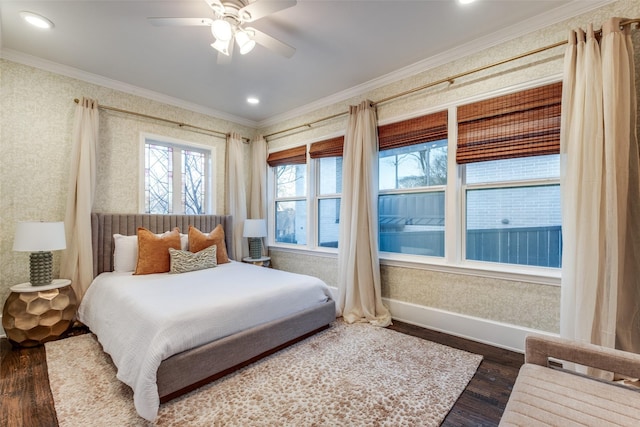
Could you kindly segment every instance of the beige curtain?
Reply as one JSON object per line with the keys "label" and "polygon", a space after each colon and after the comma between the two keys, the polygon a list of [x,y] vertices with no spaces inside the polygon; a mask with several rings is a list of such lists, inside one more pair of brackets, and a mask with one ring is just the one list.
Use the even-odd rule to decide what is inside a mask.
{"label": "beige curtain", "polygon": [[[261,135],[251,143],[252,150],[251,183],[249,214],[249,218],[256,219],[266,219],[267,207],[267,151],[267,142]],[[266,255],[268,249],[263,238],[261,254]]]}
{"label": "beige curtain", "polygon": [[241,261],[243,257],[248,256],[248,245],[246,239],[242,237],[243,231],[244,221],[247,217],[247,204],[246,199],[245,172],[246,166],[244,163],[243,144],[241,136],[236,133],[231,133],[227,139],[227,188],[226,195],[227,207],[229,214],[233,216],[233,250],[232,257],[237,261]]}
{"label": "beige curtain", "polygon": [[382,304],[380,272],[378,252],[378,217],[377,213],[378,179],[377,173],[378,151],[377,124],[376,113],[369,100],[363,102],[358,106],[351,106],[349,116],[343,154],[343,187],[341,203],[338,254],[338,277],[339,297],[337,310],[348,323],[359,322],[369,322],[375,325],[388,326],[391,322],[391,316],[386,307]]}
{"label": "beige curtain", "polygon": [[640,200],[639,161],[636,128],[636,103],[634,77],[633,50],[628,28],[619,29],[620,19],[612,19],[603,26],[602,38],[599,43],[591,25],[586,32],[579,30],[571,32],[565,58],[561,136],[561,183],[563,218],[563,252],[561,318],[561,335],[568,338],[640,353]]}
{"label": "beige curtain", "polygon": [[67,244],[67,248],[62,254],[60,272],[60,277],[71,279],[73,288],[80,301],[93,280],[93,264],[91,240],[91,213],[94,199],[96,182],[96,149],[98,141],[98,130],[99,124],[98,103],[94,100],[82,98],[76,107],[73,131],[73,143],[70,159],[70,174],[65,219],[65,225]]}

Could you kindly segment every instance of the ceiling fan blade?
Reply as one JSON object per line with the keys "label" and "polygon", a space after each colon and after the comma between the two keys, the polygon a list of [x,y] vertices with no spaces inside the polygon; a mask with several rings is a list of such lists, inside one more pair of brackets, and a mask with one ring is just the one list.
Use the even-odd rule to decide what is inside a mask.
{"label": "ceiling fan blade", "polygon": [[296,50],[295,48],[287,44],[251,27],[247,27],[245,30],[253,34],[253,39],[256,43],[261,45],[285,57],[290,58],[292,57]]}
{"label": "ceiling fan blade", "polygon": [[219,0],[204,0],[207,4],[213,11],[219,15],[223,15],[225,9],[221,1]]}
{"label": "ceiling fan blade", "polygon": [[173,18],[153,17],[147,18],[149,23],[155,26],[211,26],[214,21],[210,18]]}
{"label": "ceiling fan blade", "polygon": [[297,4],[297,0],[257,0],[240,9],[238,15],[242,22],[252,22],[271,14],[291,7]]}

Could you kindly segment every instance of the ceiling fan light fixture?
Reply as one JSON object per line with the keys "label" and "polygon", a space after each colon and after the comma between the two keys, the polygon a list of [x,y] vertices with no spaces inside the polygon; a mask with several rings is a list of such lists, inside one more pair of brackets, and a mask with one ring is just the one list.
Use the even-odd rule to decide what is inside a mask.
{"label": "ceiling fan light fixture", "polygon": [[231,25],[229,22],[223,19],[217,19],[211,24],[211,29],[212,33],[216,40],[227,41],[231,40],[233,33]]}
{"label": "ceiling fan light fixture", "polygon": [[224,41],[224,40],[217,39],[214,43],[211,44],[211,47],[215,49],[219,52],[227,56],[229,56],[230,52],[229,48],[230,44],[229,40]]}
{"label": "ceiling fan light fixture", "polygon": [[243,55],[250,52],[254,48],[256,43],[251,38],[247,32],[243,30],[236,32],[235,38],[236,42],[239,46],[240,52]]}

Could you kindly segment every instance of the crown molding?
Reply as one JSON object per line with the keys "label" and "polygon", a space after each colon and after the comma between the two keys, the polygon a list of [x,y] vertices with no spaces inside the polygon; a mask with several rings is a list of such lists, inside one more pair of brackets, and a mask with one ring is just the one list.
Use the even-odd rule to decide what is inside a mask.
{"label": "crown molding", "polygon": [[0,58],[79,80],[147,99],[224,120],[255,129],[257,128],[258,122],[254,121],[209,108],[177,98],[166,95],[114,80],[95,74],[33,56],[9,49],[4,48],[0,48]]}
{"label": "crown molding", "polygon": [[263,129],[337,103],[361,96],[376,89],[410,77],[481,51],[501,44],[602,7],[618,0],[575,0],[567,4],[512,26],[506,27],[498,31],[447,51],[430,57],[377,78],[281,114],[270,117],[257,123],[258,129]]}

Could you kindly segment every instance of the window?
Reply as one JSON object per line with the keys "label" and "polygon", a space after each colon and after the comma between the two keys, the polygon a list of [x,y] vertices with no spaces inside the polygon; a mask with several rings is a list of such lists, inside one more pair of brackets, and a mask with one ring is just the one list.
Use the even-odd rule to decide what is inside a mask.
{"label": "window", "polygon": [[274,168],[275,180],[275,241],[279,243],[285,243],[301,245],[307,245],[307,183],[306,146],[269,154],[267,163]]}
{"label": "window", "polygon": [[[559,155],[548,155],[515,159],[510,159],[468,164],[466,186],[466,259],[472,260],[549,267],[561,267],[561,221],[559,173]],[[532,174],[526,173],[533,170],[537,172]]]}
{"label": "window", "polygon": [[318,236],[318,246],[336,248],[338,247],[340,208],[342,184],[342,157],[330,157],[319,159],[318,170],[319,181],[318,204],[317,210],[318,214],[317,228]]}
{"label": "window", "polygon": [[[499,272],[506,275],[521,274],[555,277],[557,272],[540,268],[561,268],[562,241],[561,234],[559,138],[562,84],[555,83],[466,104],[452,105],[446,110],[384,125],[378,126],[378,230],[380,257],[395,262],[412,262]],[[342,191],[344,137],[340,136],[270,154],[268,159],[274,183],[271,204],[276,229],[272,243],[302,245],[311,250],[332,250],[338,248]],[[457,124],[456,142],[449,141],[449,129],[455,129]]]}
{"label": "window", "polygon": [[163,214],[173,213],[180,214],[204,214],[212,211],[210,190],[211,186],[211,150],[204,148],[191,146],[183,142],[168,141],[161,137],[143,136],[144,144],[144,213]]}
{"label": "window", "polygon": [[444,257],[445,189],[447,180],[447,111],[445,111],[379,127],[379,195],[378,202],[380,251],[398,253]]}
{"label": "window", "polygon": [[561,266],[561,232],[559,143],[561,84],[557,83],[479,102],[458,108],[459,135],[457,159],[464,169],[465,221],[465,259],[470,260],[557,268]]}
{"label": "window", "polygon": [[316,183],[317,213],[317,245],[321,247],[338,248],[340,207],[342,187],[342,157],[344,137],[340,136],[335,138],[318,142],[312,144],[309,150],[310,157],[315,160],[317,175]]}

